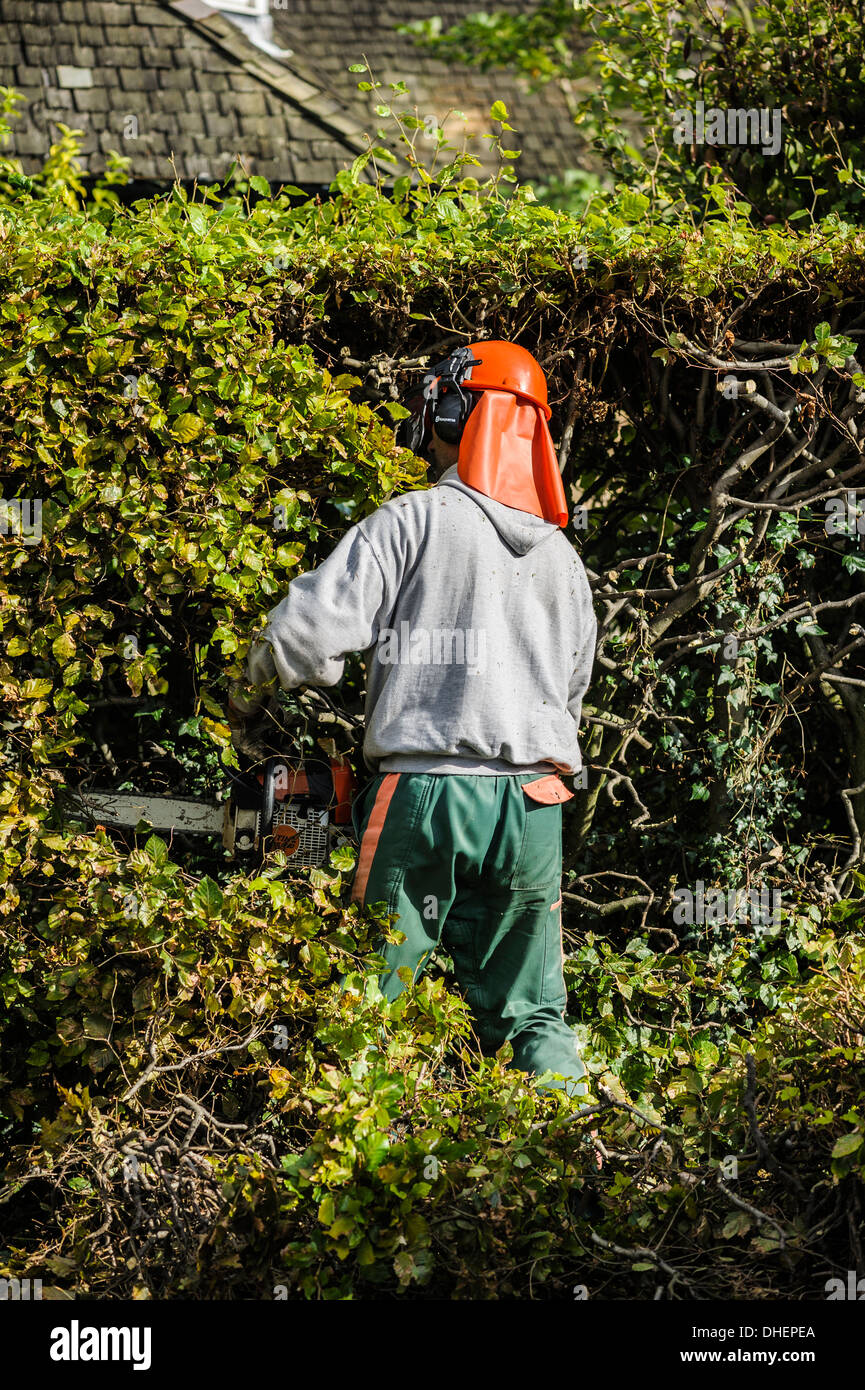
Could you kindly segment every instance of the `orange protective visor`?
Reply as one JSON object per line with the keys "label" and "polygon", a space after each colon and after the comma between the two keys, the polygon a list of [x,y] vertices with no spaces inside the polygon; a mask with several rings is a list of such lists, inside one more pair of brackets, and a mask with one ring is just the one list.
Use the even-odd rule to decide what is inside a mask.
{"label": "orange protective visor", "polygon": [[464,428],[458,456],[458,475],[468,486],[502,504],[538,516],[563,528],[568,522],[568,507],[555,452],[545,416],[540,407],[509,392],[484,389]]}

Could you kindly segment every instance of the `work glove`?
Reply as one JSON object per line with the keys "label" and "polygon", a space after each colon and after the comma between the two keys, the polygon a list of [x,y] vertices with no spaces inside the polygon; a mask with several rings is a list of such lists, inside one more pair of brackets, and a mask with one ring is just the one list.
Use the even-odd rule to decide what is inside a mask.
{"label": "work glove", "polygon": [[240,710],[229,697],[227,721],[231,734],[232,747],[254,762],[259,762],[282,751],[280,746],[282,729],[280,704],[273,694],[255,708],[248,711]]}

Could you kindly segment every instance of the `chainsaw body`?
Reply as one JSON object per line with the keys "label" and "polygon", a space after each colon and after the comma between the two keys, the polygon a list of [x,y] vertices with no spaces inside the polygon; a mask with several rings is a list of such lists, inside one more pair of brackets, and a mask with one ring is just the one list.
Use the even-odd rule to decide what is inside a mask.
{"label": "chainsaw body", "polygon": [[339,828],[350,824],[353,777],[348,763],[336,759],[304,762],[294,766],[279,756],[266,759],[261,769],[233,776],[231,797],[225,806],[222,833],[223,844],[232,856],[256,853],[262,859],[271,851],[281,850],[298,868],[324,864],[332,848],[348,839],[348,834]]}
{"label": "chainsaw body", "polygon": [[91,822],[136,828],[142,821],[158,831],[221,836],[223,845],[232,857],[249,857],[260,862],[271,852],[283,851],[294,867],[314,867],[325,863],[332,849],[350,839],[351,803],[355,782],[346,760],[321,758],[294,762],[286,757],[273,756],[255,767],[231,775],[229,799],[222,803],[206,803],[167,797],[78,789],[77,800]]}

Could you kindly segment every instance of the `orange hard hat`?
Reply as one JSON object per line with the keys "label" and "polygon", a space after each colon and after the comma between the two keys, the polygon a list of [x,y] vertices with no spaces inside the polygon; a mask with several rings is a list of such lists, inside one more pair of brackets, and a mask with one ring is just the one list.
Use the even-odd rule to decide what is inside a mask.
{"label": "orange hard hat", "polygon": [[458,459],[458,475],[469,487],[507,506],[533,514],[562,527],[568,522],[568,509],[558,463],[547,423],[551,415],[545,375],[536,359],[525,348],[503,341],[490,340],[469,344],[466,352],[479,361],[471,365],[462,380],[463,388],[480,395],[462,430]]}
{"label": "orange hard hat", "polygon": [[547,420],[552,413],[548,404],[547,382],[543,371],[536,359],[525,349],[515,344],[499,340],[485,340],[468,345],[468,352],[481,363],[472,366],[464,377],[464,387],[473,391],[489,389],[508,392],[539,407]]}

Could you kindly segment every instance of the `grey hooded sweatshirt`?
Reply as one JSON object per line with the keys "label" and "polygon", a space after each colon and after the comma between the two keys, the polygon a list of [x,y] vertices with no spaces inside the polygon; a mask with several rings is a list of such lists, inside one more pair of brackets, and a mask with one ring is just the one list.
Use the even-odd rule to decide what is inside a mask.
{"label": "grey hooded sweatshirt", "polygon": [[249,681],[263,685],[277,675],[283,688],[335,685],[341,678],[348,653],[363,652],[367,673],[364,760],[374,772],[498,773],[551,772],[550,764],[569,775],[583,766],[577,737],[582,701],[592,670],[597,627],[588,582],[579,557],[556,524],[492,500],[461,482],[454,465],[430,490],[414,491],[391,500],[352,528],[318,568],[291,581],[287,596],[271,612],[247,662]]}

